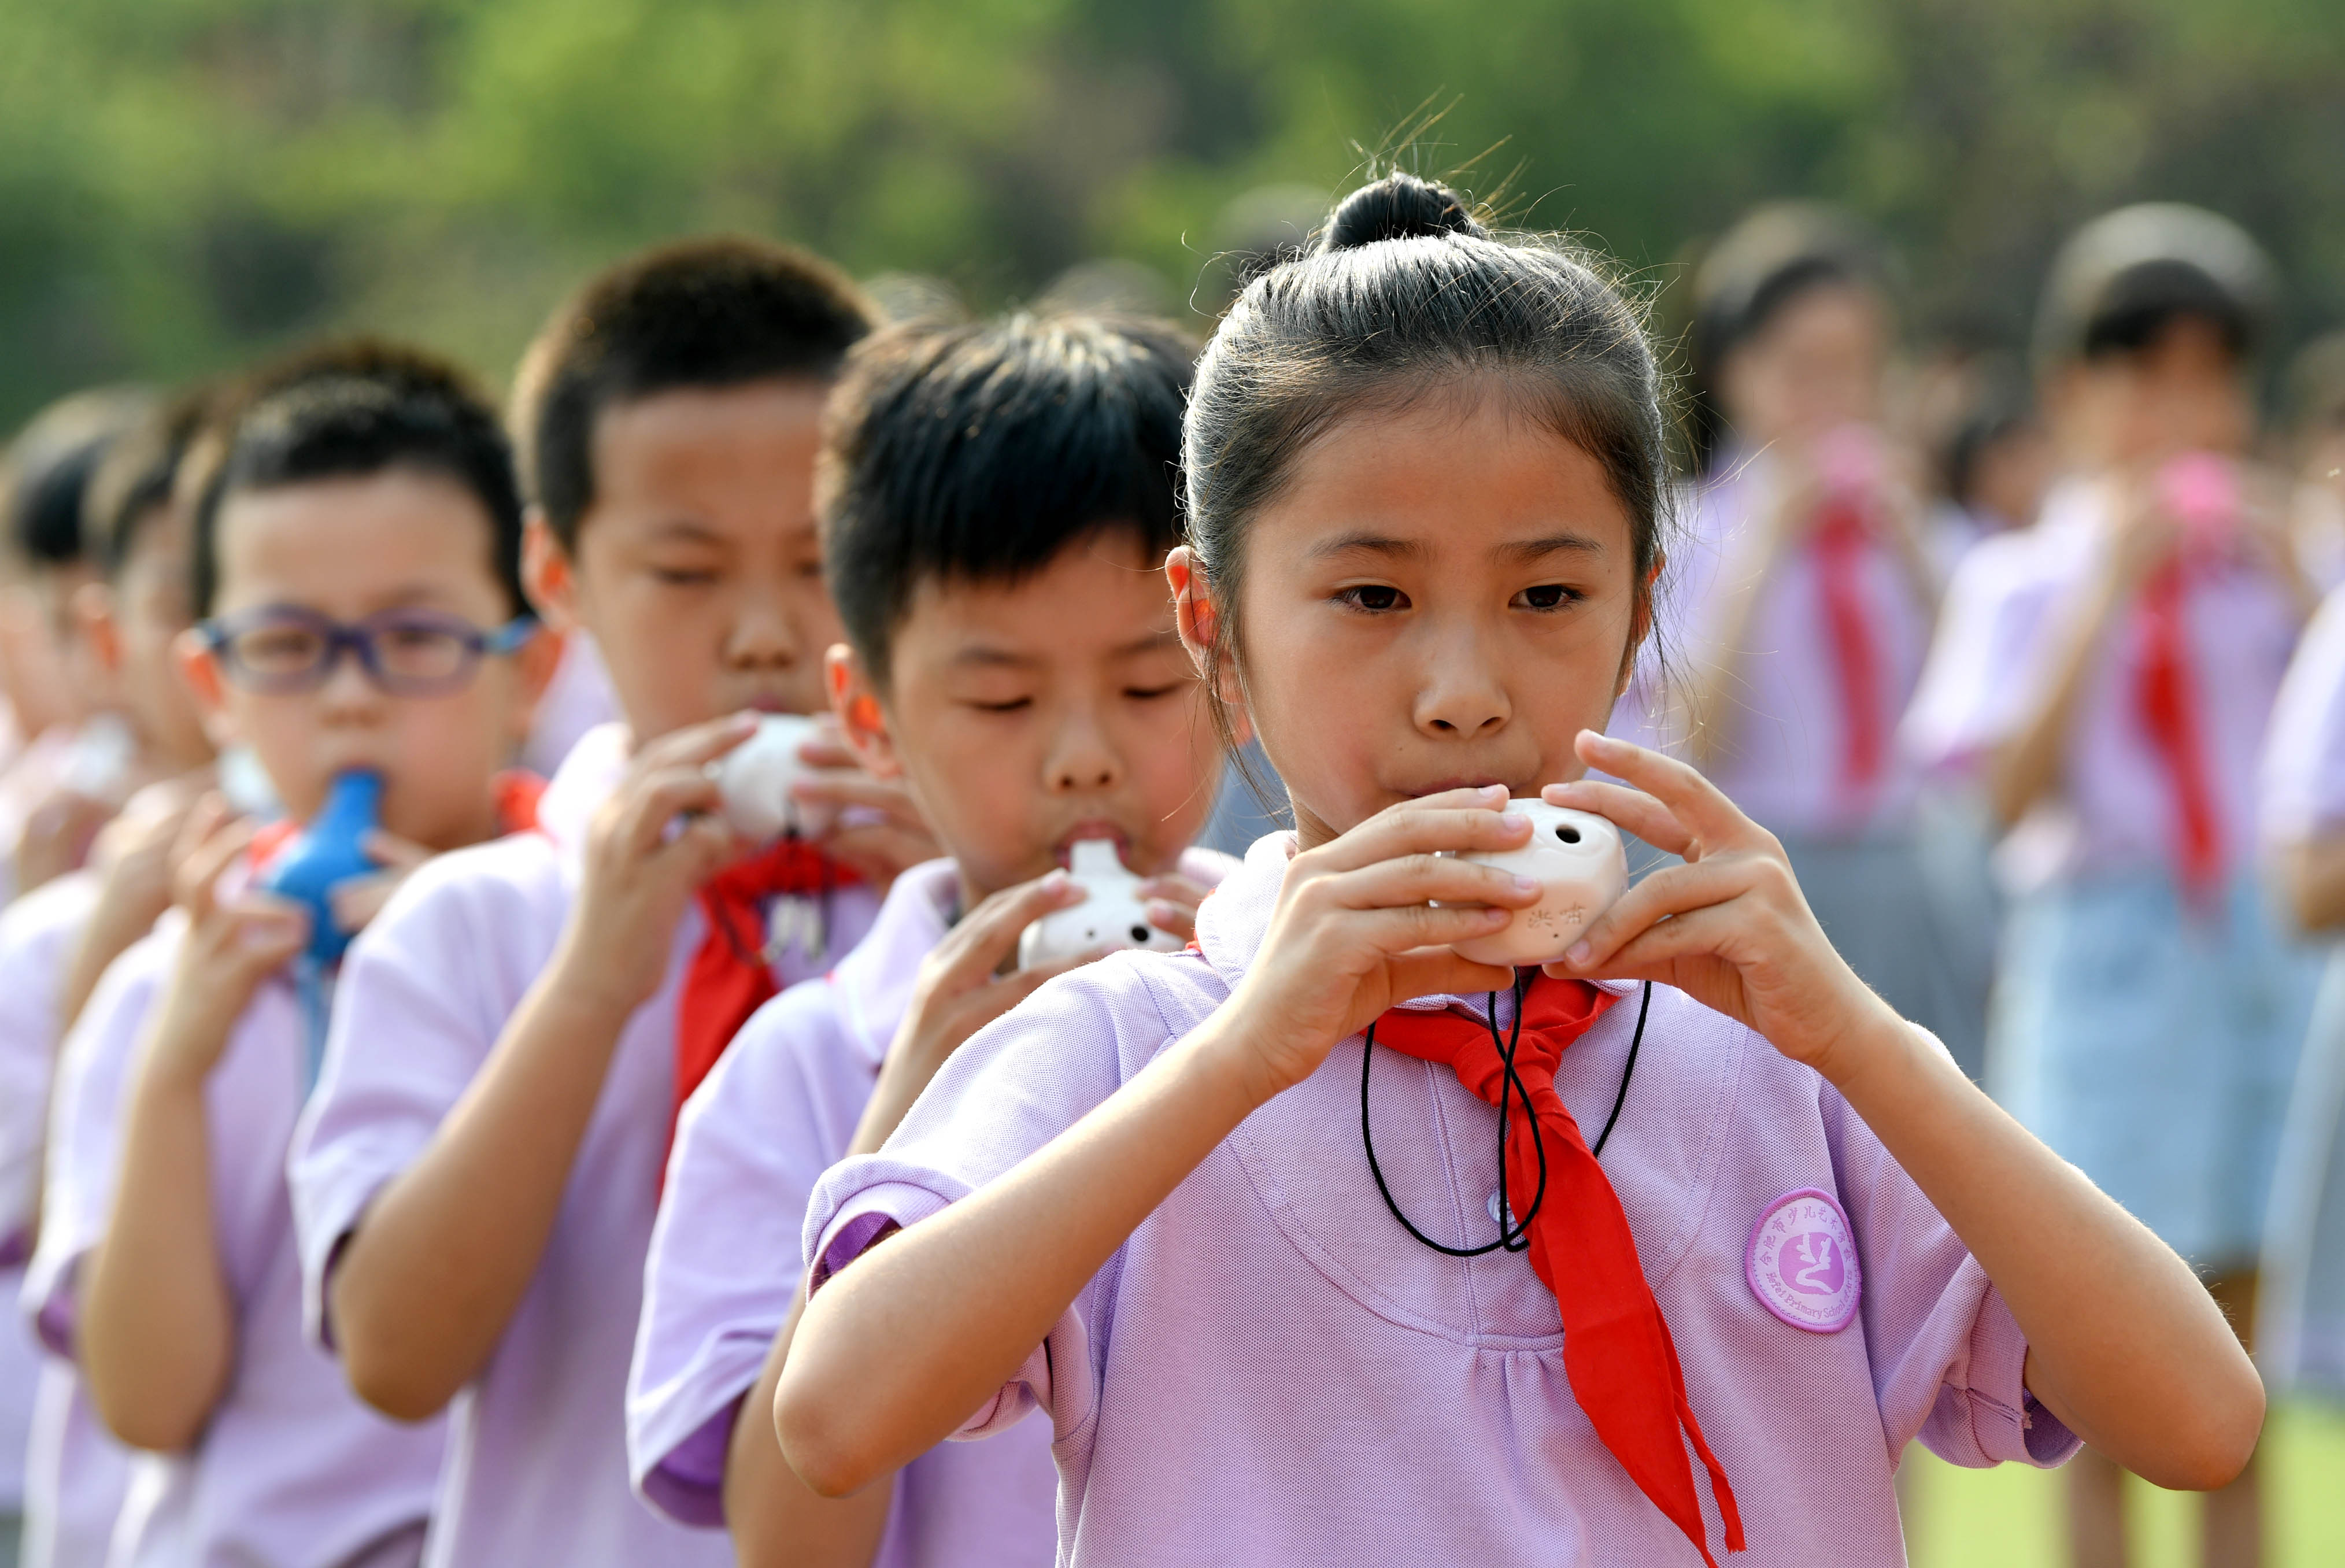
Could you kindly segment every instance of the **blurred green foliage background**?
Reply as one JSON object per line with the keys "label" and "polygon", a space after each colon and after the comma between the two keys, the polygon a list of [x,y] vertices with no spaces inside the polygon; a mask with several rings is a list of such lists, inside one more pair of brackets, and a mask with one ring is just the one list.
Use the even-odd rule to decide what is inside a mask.
{"label": "blurred green foliage background", "polygon": [[652,239],[722,227],[803,239],[858,270],[937,274],[980,306],[1030,294],[1083,258],[1119,258],[1151,269],[1170,304],[1220,301],[1210,258],[1337,188],[1424,103],[1454,106],[1410,156],[1434,172],[1474,161],[1467,185],[1487,190],[1508,174],[1517,220],[1584,231],[1653,280],[1752,200],[1792,194],[1841,199],[1882,224],[1905,255],[1916,332],[2017,341],[2045,260],[2065,227],[2116,202],[2148,195],[2198,200],[2238,218],[2274,248],[2289,280],[2289,335],[2345,321],[2345,5],[2322,0],[0,0],[0,422],[95,378],[198,372],[319,329],[363,326],[419,335],[497,377],[558,293],[599,262]]}

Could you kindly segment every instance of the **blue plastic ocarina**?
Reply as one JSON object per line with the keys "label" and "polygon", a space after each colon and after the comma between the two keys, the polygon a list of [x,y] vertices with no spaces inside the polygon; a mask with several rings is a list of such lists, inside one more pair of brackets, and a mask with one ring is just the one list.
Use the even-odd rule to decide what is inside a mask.
{"label": "blue plastic ocarina", "polygon": [[382,779],[371,771],[349,771],[335,778],[320,812],[267,868],[258,884],[261,891],[301,903],[310,916],[310,934],[304,956],[322,965],[340,960],[351,937],[335,922],[330,899],[331,889],[348,880],[377,872],[381,867],[362,849],[362,837],[379,827]]}

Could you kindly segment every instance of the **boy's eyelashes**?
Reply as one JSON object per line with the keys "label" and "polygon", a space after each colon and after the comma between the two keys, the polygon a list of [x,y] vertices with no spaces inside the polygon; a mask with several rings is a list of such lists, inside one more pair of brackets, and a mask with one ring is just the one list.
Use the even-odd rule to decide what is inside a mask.
{"label": "boy's eyelashes", "polygon": [[665,585],[677,586],[706,586],[715,584],[721,575],[720,570],[713,566],[698,565],[689,566],[657,564],[648,565],[647,571],[655,580]]}

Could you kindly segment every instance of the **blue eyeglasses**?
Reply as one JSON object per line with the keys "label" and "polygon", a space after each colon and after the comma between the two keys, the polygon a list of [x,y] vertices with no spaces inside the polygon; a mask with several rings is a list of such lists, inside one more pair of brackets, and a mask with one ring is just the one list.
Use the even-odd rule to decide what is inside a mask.
{"label": "blue eyeglasses", "polygon": [[269,606],[202,623],[197,629],[229,679],[247,690],[278,696],[318,689],[328,681],[346,653],[355,655],[371,681],[387,696],[436,697],[463,688],[484,657],[511,653],[523,645],[538,626],[534,616],[523,616],[485,632],[460,616],[422,608],[393,609],[347,624],[298,606]]}

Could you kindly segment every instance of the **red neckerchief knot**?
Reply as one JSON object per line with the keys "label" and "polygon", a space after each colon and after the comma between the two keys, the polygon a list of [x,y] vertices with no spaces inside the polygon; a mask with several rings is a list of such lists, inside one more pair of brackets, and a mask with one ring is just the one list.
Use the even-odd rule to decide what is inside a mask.
{"label": "red neckerchief knot", "polygon": [[[1601,1441],[1635,1483],[1715,1567],[1686,1450],[1689,1441],[1706,1467],[1730,1553],[1746,1549],[1734,1495],[1690,1409],[1670,1330],[1647,1283],[1619,1198],[1554,1086],[1563,1052],[1598,1020],[1616,998],[1590,984],[1540,976],[1525,994],[1513,1055],[1514,1075],[1530,1114],[1509,1121],[1503,1213],[1527,1212],[1529,1265],[1557,1298],[1566,1333],[1564,1363],[1574,1395]],[[1395,1011],[1385,1013],[1375,1026],[1375,1044],[1453,1068],[1461,1084],[1494,1106],[1500,1104],[1508,1074],[1498,1042],[1486,1023],[1451,1012]],[[1546,1163],[1546,1190],[1537,1200],[1542,1147]]]}
{"label": "red neckerchief knot", "polygon": [[706,918],[707,931],[688,968],[678,1000],[675,1085],[670,1127],[673,1137],[674,1115],[716,1064],[748,1016],[777,993],[767,945],[766,908],[779,897],[821,897],[860,880],[856,873],[803,839],[785,838],[764,850],[732,864],[703,884],[696,896]]}

